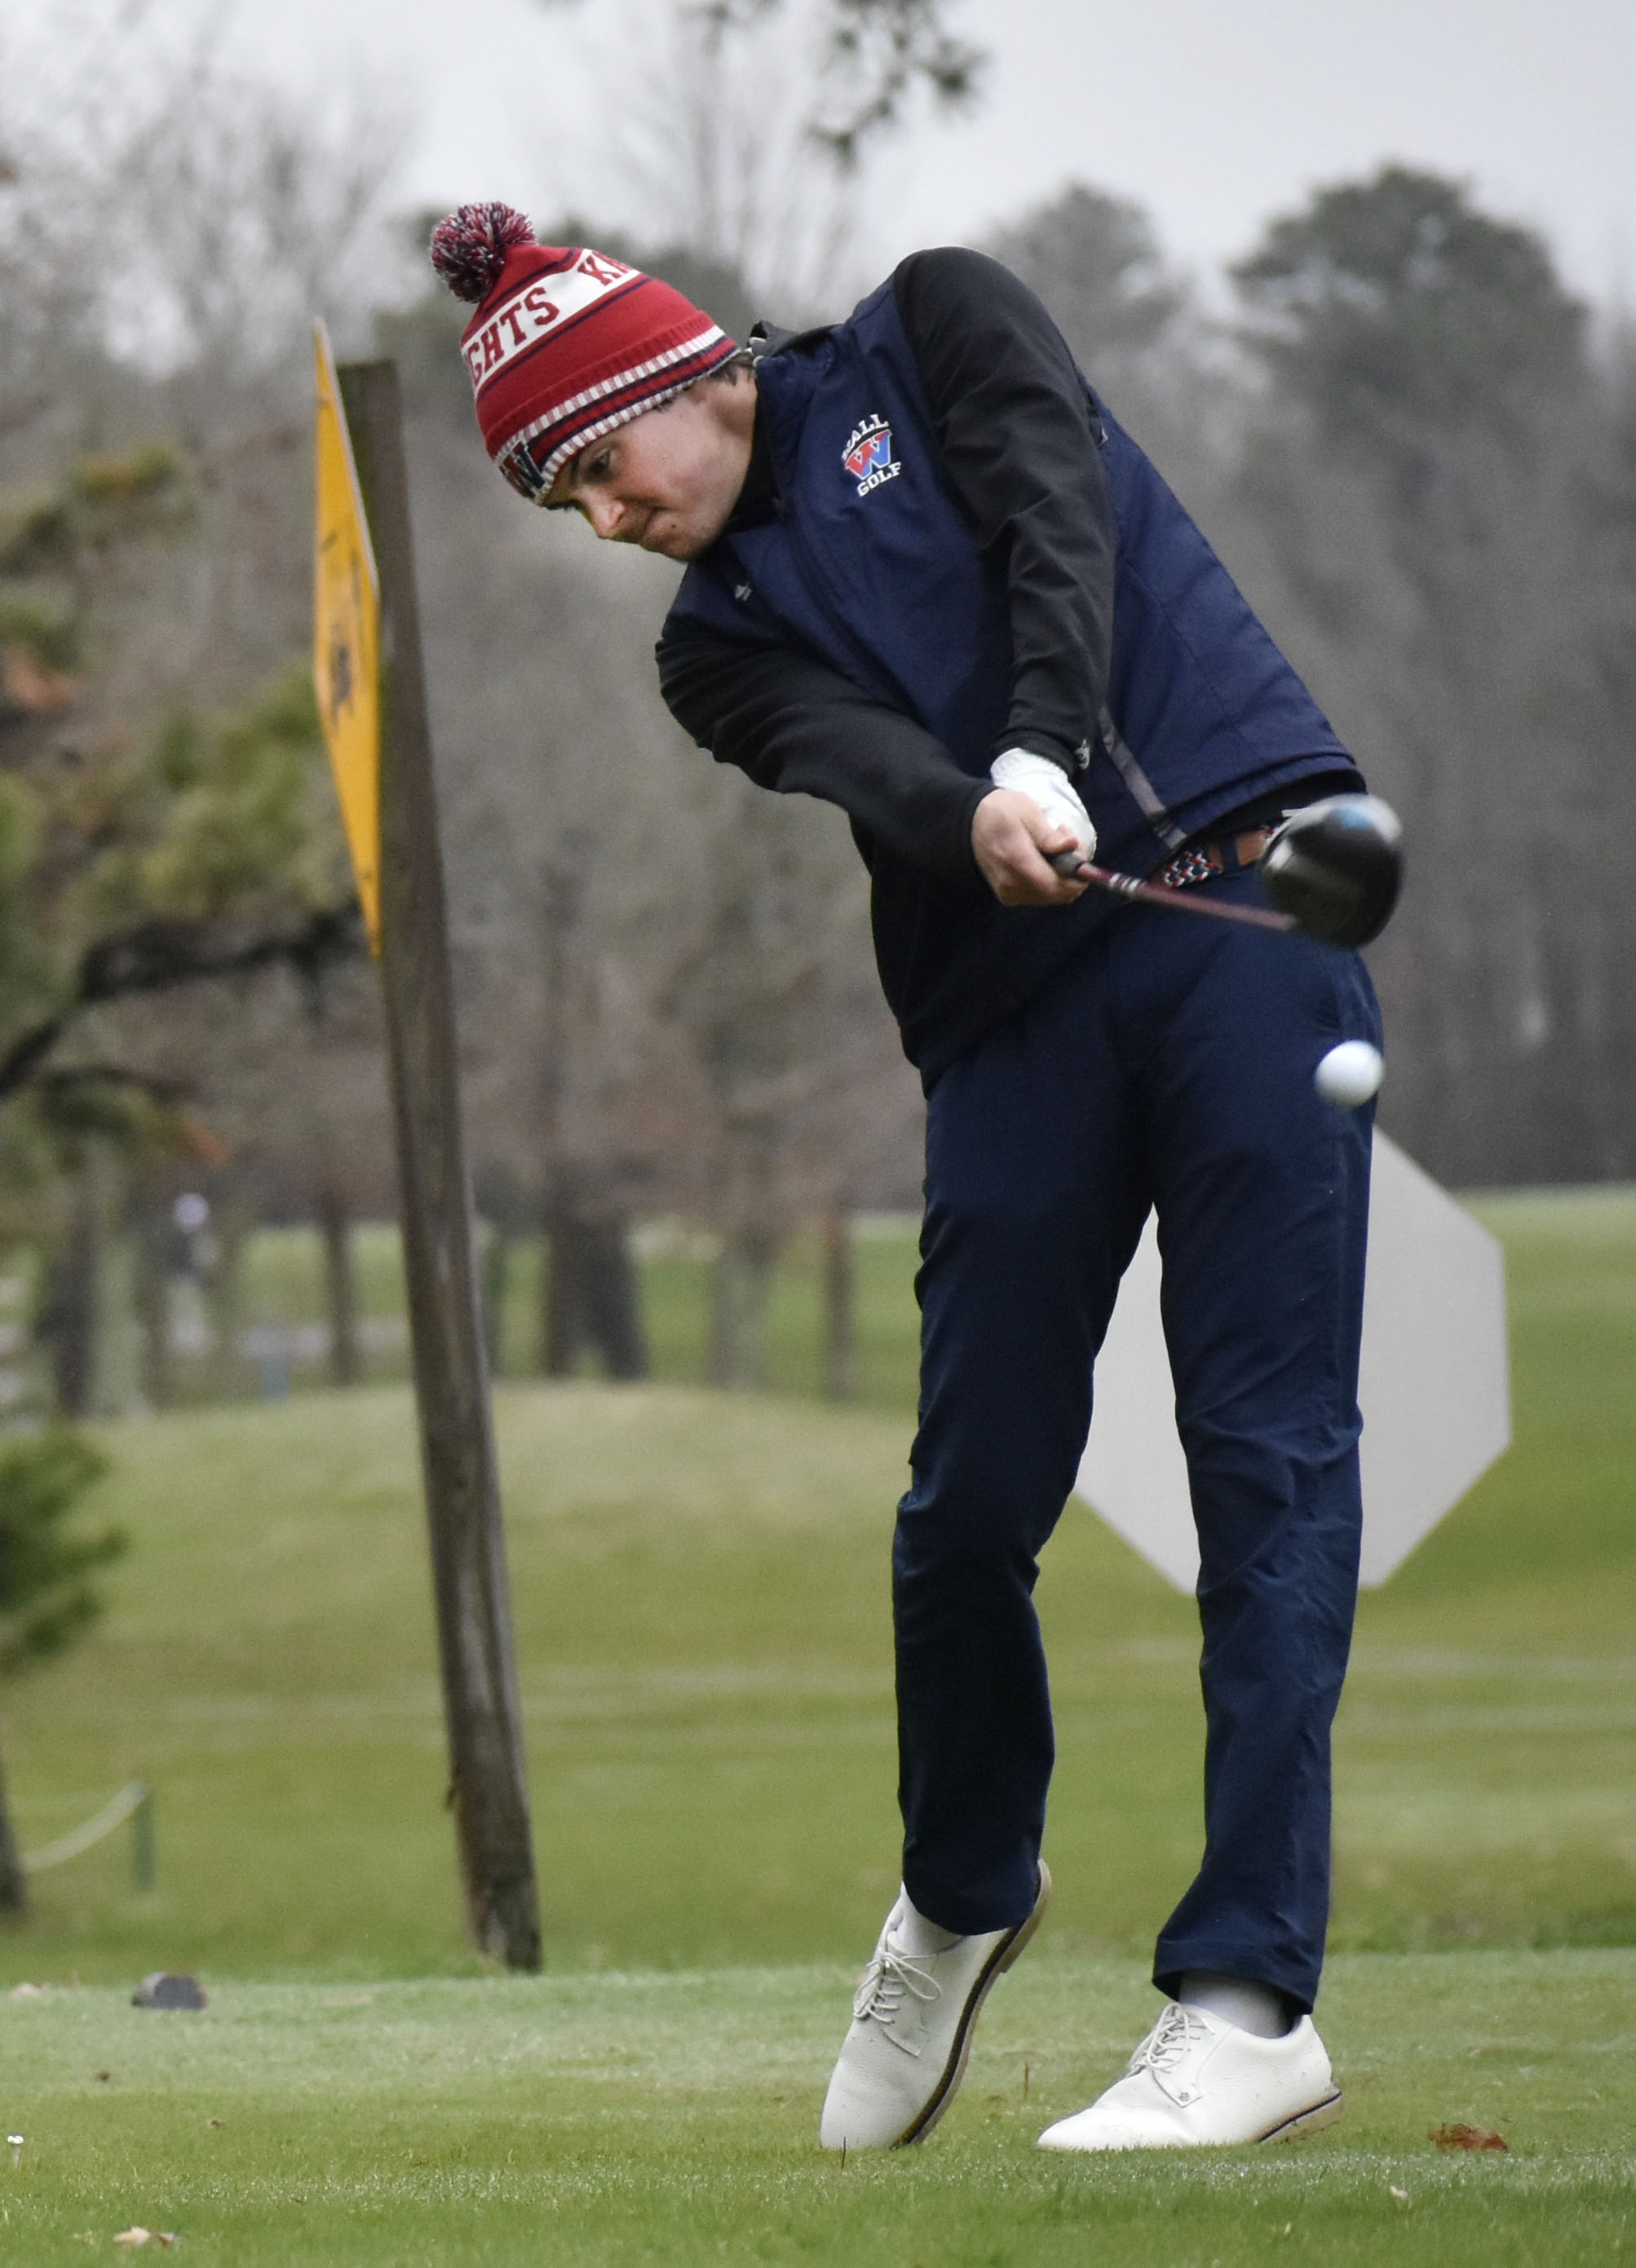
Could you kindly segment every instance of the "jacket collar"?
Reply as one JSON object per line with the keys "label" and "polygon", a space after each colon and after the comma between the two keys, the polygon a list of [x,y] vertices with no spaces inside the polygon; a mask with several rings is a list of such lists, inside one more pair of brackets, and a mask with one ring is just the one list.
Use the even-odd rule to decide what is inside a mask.
{"label": "jacket collar", "polygon": [[[750,461],[743,485],[721,534],[729,536],[781,516],[782,502],[764,397],[758,399]],[[831,326],[822,326],[799,333],[759,320],[752,328],[746,342],[755,369],[764,360],[825,337]]]}

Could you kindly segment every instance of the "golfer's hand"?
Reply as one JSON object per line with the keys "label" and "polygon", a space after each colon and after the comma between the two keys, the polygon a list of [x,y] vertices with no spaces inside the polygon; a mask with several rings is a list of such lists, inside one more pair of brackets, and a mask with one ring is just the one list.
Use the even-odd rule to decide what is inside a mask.
{"label": "golfer's hand", "polygon": [[1077,849],[1076,835],[1069,827],[1053,822],[1031,796],[1019,791],[997,788],[983,798],[976,807],[972,824],[972,847],[976,864],[999,901],[1005,905],[1070,904],[1082,895],[1087,884],[1061,876],[1046,862],[1049,855]]}

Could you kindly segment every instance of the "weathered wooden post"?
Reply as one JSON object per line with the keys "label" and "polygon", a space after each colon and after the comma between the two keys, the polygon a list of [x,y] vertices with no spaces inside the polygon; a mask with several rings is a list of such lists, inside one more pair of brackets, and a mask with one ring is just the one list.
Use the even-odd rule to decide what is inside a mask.
{"label": "weathered wooden post", "polygon": [[[380,961],[393,1097],[405,1266],[455,1822],[469,1926],[477,1946],[518,1969],[540,1966],[540,1930],[468,1175],[463,1141],[445,895],[415,583],[401,402],[395,365],[378,361],[335,370],[321,330],[319,347],[320,490],[316,678],[362,899]],[[338,479],[352,490],[358,526],[350,534]],[[371,741],[379,754],[372,779],[362,769]],[[372,698],[377,704],[378,729],[365,731]]]}

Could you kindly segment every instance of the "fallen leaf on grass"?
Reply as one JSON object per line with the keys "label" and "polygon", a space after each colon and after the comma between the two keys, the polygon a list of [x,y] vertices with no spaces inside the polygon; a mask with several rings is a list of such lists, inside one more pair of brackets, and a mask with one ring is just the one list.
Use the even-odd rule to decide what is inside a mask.
{"label": "fallen leaf on grass", "polygon": [[1499,2133],[1492,2130],[1463,2123],[1439,2124],[1427,2130],[1428,2139],[1440,2148],[1447,2150],[1507,2151],[1508,2146]]}
{"label": "fallen leaf on grass", "polygon": [[141,2248],[153,2242],[166,2248],[173,2245],[179,2241],[174,2232],[151,2231],[138,2224],[115,2235],[114,2240],[114,2245],[129,2248]]}
{"label": "fallen leaf on grass", "polygon": [[1393,2198],[1405,2204],[1409,2202],[1409,2194],[1405,2190],[1395,2185],[1389,2185],[1389,2193]]}

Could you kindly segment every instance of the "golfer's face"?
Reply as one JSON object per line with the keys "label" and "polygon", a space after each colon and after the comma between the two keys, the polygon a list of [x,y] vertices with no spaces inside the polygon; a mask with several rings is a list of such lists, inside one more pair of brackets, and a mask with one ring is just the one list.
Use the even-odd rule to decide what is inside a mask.
{"label": "golfer's face", "polygon": [[674,559],[689,560],[713,542],[733,510],[748,468],[748,447],[717,413],[717,388],[704,385],[634,420],[586,448],[556,476],[548,502],[554,508],[577,508],[601,540],[630,543]]}

